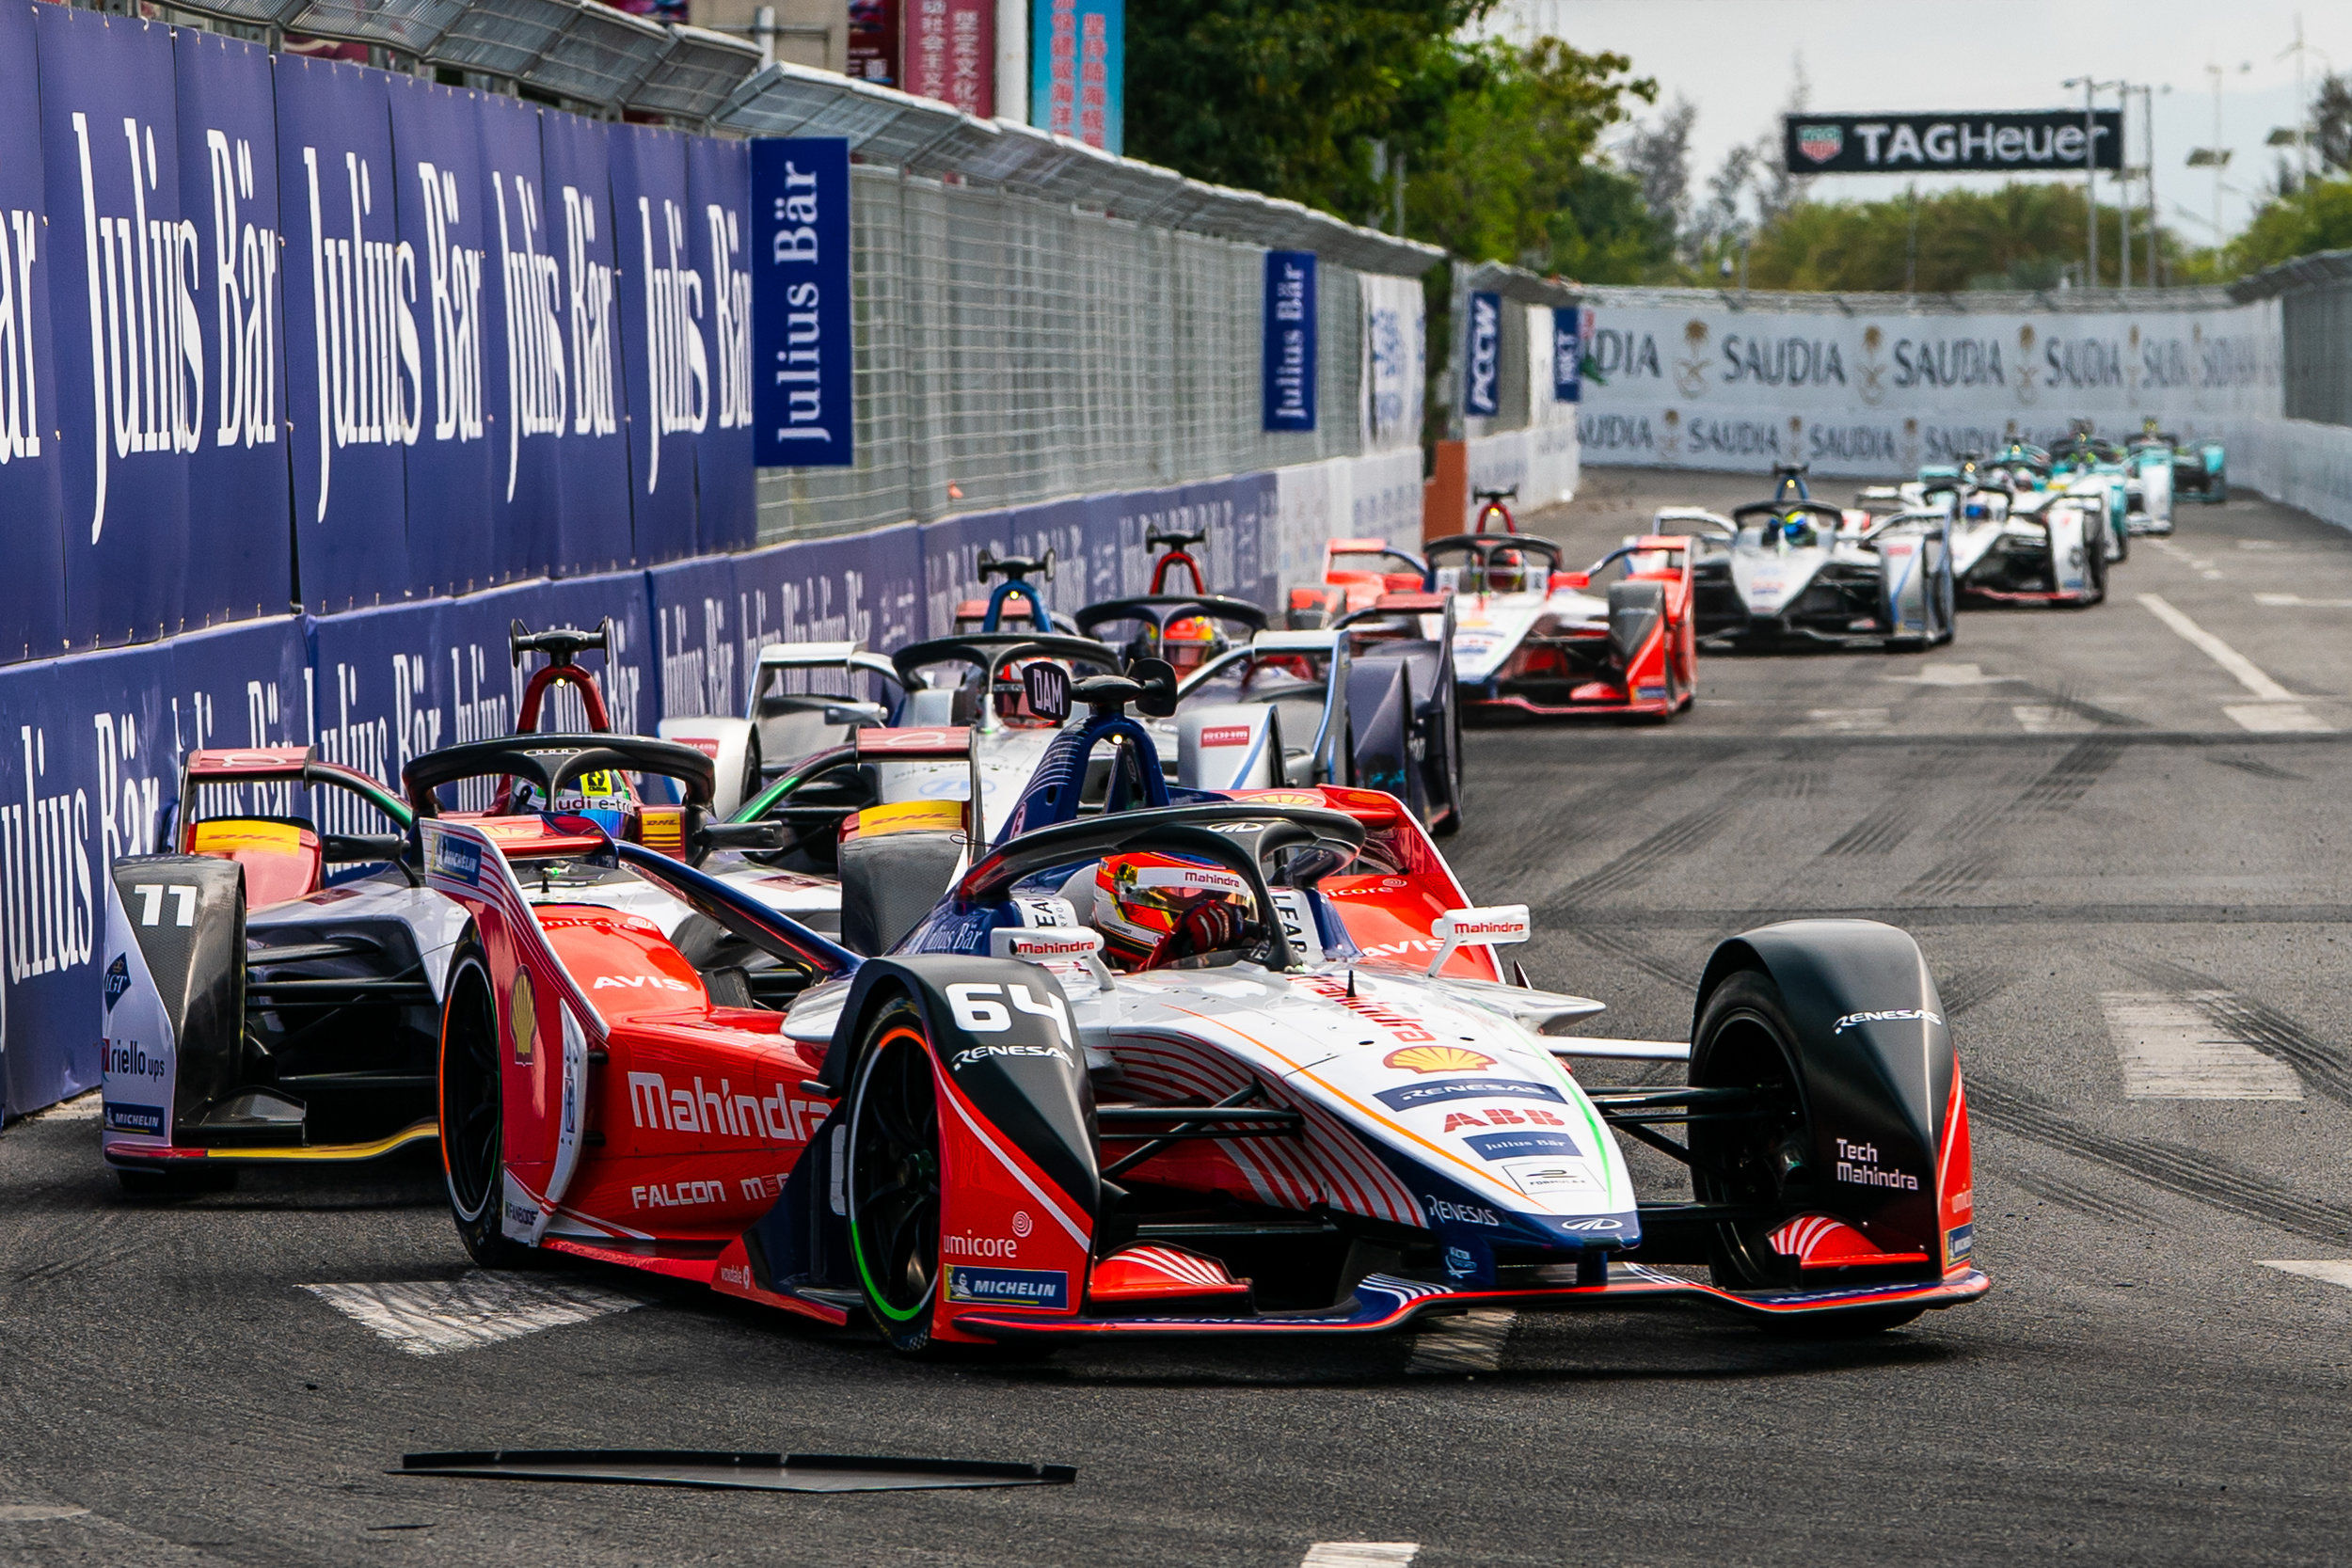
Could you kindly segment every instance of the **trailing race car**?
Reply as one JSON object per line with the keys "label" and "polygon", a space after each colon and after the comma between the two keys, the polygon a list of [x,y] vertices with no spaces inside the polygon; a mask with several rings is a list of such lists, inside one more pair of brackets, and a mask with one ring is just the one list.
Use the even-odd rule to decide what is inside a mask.
{"label": "trailing race car", "polygon": [[[362,773],[318,758],[307,746],[197,751],[184,761],[169,837],[175,853],[119,859],[111,868],[107,902],[102,1149],[127,1187],[150,1190],[227,1179],[240,1164],[369,1161],[436,1137],[434,1087],[440,1013],[451,952],[466,923],[463,911],[422,885],[409,845],[413,807]],[[569,779],[554,805],[657,849],[699,858],[719,847],[767,846],[775,832],[703,823],[695,806],[645,802],[619,759]],[[495,744],[521,750],[559,741],[577,753],[580,739],[532,734],[559,693],[570,693],[598,732],[608,721],[599,689],[576,656],[604,645],[606,628],[532,633],[516,624],[510,643],[516,660],[542,652],[551,662],[532,673],[518,711],[523,735]],[[437,811],[467,804],[500,816],[545,807],[527,778],[453,778]],[[655,771],[690,758],[707,797],[710,765],[697,754],[662,748],[643,764]],[[596,734],[608,760],[656,743]]]}
{"label": "trailing race car", "polygon": [[1663,721],[1690,706],[1695,695],[1695,642],[1691,542],[1683,537],[1648,537],[1630,542],[1582,571],[1563,571],[1561,546],[1547,538],[1515,533],[1455,535],[1429,545],[1430,572],[1439,589],[1458,594],[1454,657],[1461,702],[1473,711],[1511,711],[1542,717],[1622,712]]}
{"label": "trailing race car", "polygon": [[1442,836],[1459,831],[1465,810],[1458,691],[1453,670],[1453,595],[1391,592],[1319,630],[1263,631],[1198,666],[1182,678],[1176,713],[1152,726],[1162,754],[1178,758],[1176,782],[1186,786],[1220,789],[1285,784],[1342,784],[1378,789],[1397,797],[1417,819]]}
{"label": "trailing race car", "polygon": [[1031,578],[1050,582],[1056,574],[1057,558],[1050,546],[1039,558],[995,556],[992,548],[983,546],[976,560],[976,572],[984,589],[993,577],[1003,578],[984,598],[960,601],[954,612],[954,629],[959,633],[979,632],[993,633],[1006,629],[1004,622],[1011,601],[1019,600],[1029,624],[1040,632],[1074,634],[1077,628],[1068,616],[1053,614],[1046,605],[1041,589]]}
{"label": "trailing race car", "polygon": [[2195,494],[2204,504],[2221,504],[2228,499],[2225,447],[2218,441],[2205,441],[2184,447],[2178,436],[2158,431],[2153,419],[2144,424],[2144,436],[2163,444],[2171,452],[2172,494],[2177,498]]}
{"label": "trailing race car", "polygon": [[[2077,421],[2074,435],[2047,452],[2014,440],[1991,464],[1980,465],[1985,477],[2006,476],[2021,502],[2031,494],[2058,492],[2072,496],[2095,520],[2105,518],[2104,535],[2094,528],[2092,536],[2104,538],[2103,558],[2112,565],[2128,558],[2137,484],[2122,450],[2093,436],[2087,421]],[[2028,510],[2037,503],[2026,501],[2025,506],[2012,505],[2012,511]]]}
{"label": "trailing race car", "polygon": [[1947,513],[1939,508],[1900,509],[1877,515],[1865,508],[1844,509],[1810,498],[1802,465],[1776,467],[1774,499],[1740,507],[1728,517],[1703,509],[1667,508],[1656,513],[1651,532],[1692,540],[1695,634],[1701,641],[1725,646],[1833,645],[1925,649],[1949,641],[1954,634],[1954,581]]}
{"label": "trailing race car", "polygon": [[[1080,682],[1090,717],[1059,732],[1036,782],[990,847],[891,953],[864,959],[688,867],[570,816],[437,821],[411,774],[428,877],[471,921],[451,968],[439,1084],[450,1199],[463,1245],[490,1269],[548,1252],[657,1273],[833,1325],[866,1318],[901,1352],[1089,1337],[1361,1334],[1468,1305],[1574,1307],[1690,1294],[1763,1318],[1874,1330],[1977,1297],[1966,1097],[1933,982],[1908,935],[1869,922],[1790,922],[1724,942],[1700,982],[1688,1085],[1586,1091],[1562,1055],[1675,1056],[1681,1049],[1552,1036],[1599,1005],[1508,982],[1491,945],[1525,939],[1525,909],[1473,909],[1421,828],[1386,797],[1326,786],[1207,795],[1167,788],[1149,734],[1120,710],[1172,703],[1170,671]],[[615,896],[623,881],[691,911],[790,975],[752,1008],[721,1002],[707,968]],[[1625,1134],[1691,1164],[1690,1201],[1638,1202],[1616,1141]],[[539,768],[549,791],[597,761],[479,752],[484,769]],[[1090,757],[1109,746],[1119,781],[1107,812],[1080,809]],[[1050,711],[1058,673],[1038,666],[1032,697]],[[1687,1145],[1654,1130],[1687,1123]]]}
{"label": "trailing race car", "polygon": [[1392,594],[1436,593],[1438,588],[1428,561],[1376,538],[1332,539],[1326,544],[1324,578],[1317,585],[1295,587],[1289,593],[1288,626],[1299,630],[1322,628],[1349,612],[1373,609],[1383,597]]}
{"label": "trailing race car", "polygon": [[2107,560],[2099,543],[2104,534],[2097,498],[2050,490],[2018,492],[2006,472],[1980,473],[1971,456],[1947,477],[1933,476],[1903,488],[1906,502],[1917,508],[1948,508],[1953,569],[1961,595],[1990,602],[2090,605],[2106,596]]}

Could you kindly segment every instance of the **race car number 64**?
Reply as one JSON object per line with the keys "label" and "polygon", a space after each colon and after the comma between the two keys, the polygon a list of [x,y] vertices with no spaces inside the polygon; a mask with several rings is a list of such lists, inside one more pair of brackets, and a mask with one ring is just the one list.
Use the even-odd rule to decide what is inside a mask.
{"label": "race car number 64", "polygon": [[1009,1031],[1013,1020],[1004,1004],[989,999],[1002,995],[1018,1010],[1052,1021],[1064,1046],[1073,1043],[1067,1007],[1060,996],[1049,993],[1041,999],[1020,983],[1005,986],[982,983],[961,983],[945,988],[957,1025],[975,1032],[995,1033]]}

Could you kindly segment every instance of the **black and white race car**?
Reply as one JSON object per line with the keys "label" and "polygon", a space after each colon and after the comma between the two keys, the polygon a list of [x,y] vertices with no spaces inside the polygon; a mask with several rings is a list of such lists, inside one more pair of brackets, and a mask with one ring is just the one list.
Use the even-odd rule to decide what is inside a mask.
{"label": "black and white race car", "polygon": [[1955,577],[1948,512],[1924,504],[1878,513],[1866,508],[1844,509],[1810,497],[1802,465],[1776,467],[1772,499],[1739,507],[1728,516],[1698,508],[1663,508],[1655,515],[1652,534],[1682,534],[1692,539],[1696,635],[1712,646],[1783,647],[1797,645],[1922,649],[1949,641],[1954,634]]}

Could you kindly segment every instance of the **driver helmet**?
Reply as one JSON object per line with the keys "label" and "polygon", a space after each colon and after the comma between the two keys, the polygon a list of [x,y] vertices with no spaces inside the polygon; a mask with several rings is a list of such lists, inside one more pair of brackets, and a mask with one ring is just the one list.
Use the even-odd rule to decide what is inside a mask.
{"label": "driver helmet", "polygon": [[1814,532],[1811,519],[1805,512],[1799,510],[1784,514],[1780,520],[1780,530],[1783,539],[1792,546],[1802,547],[1814,543]]}
{"label": "driver helmet", "polygon": [[1170,621],[1160,637],[1157,657],[1165,659],[1180,675],[1197,668],[1218,651],[1220,640],[1216,625],[1204,616],[1187,616]]}
{"label": "driver helmet", "polygon": [[1248,880],[1235,871],[1190,857],[1146,851],[1105,857],[1096,872],[1094,923],[1112,953],[1133,970],[1150,969],[1232,948],[1254,921],[1254,903]]}
{"label": "driver helmet", "polygon": [[1986,520],[1992,515],[1992,509],[1989,503],[1980,499],[1971,497],[1963,509],[1963,515],[1969,520]]}
{"label": "driver helmet", "polygon": [[514,779],[510,810],[518,815],[548,811],[554,815],[583,816],[597,823],[607,833],[617,838],[623,835],[628,814],[637,803],[623,774],[615,770],[602,769],[585,773],[558,791],[552,807],[542,805],[543,795],[537,784],[526,779]]}

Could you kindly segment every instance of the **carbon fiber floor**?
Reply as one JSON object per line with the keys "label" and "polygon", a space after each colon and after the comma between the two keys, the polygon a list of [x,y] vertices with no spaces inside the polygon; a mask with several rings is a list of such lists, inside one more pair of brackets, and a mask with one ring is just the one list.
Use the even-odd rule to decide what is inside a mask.
{"label": "carbon fiber floor", "polygon": [[[2344,1555],[2352,1292],[2316,1265],[2352,1257],[2352,1006],[2342,979],[2352,918],[2341,792],[2352,722],[2352,538],[2260,501],[2185,509],[2170,548],[2138,545],[2100,610],[1967,612],[1956,646],[1931,654],[1704,658],[1699,708],[1667,728],[1519,726],[1470,735],[1471,819],[1448,851],[1479,895],[1536,907],[1535,976],[1612,1002],[1597,1032],[1679,1037],[1709,945],[1743,926],[1811,912],[1870,913],[1918,932],[1956,1025],[1975,1111],[1979,1257],[1997,1283],[1991,1299],[1860,1345],[1790,1342],[1693,1309],[1573,1318],[1484,1313],[1406,1338],[1338,1346],[1084,1347],[1018,1367],[905,1367],[862,1336],[823,1334],[635,1277],[560,1268],[503,1294],[468,1277],[430,1168],[249,1182],[235,1194],[164,1207],[126,1203],[97,1165],[91,1121],[43,1117],[0,1138],[0,1560],[151,1563],[1299,1563],[1318,1542],[1395,1543],[1315,1560],[1451,1562],[2324,1561]],[[1003,1457],[1075,1463],[1074,1488],[829,1497],[516,1486],[386,1476],[405,1449],[628,1445]],[[1601,470],[1576,509],[1538,522],[1595,556],[1663,501],[1745,499],[1750,483]],[[2287,1069],[2299,1100],[2132,1098],[2124,1052],[2246,1052]],[[2286,692],[2266,696],[2137,597],[2151,594]],[[2288,706],[2328,730],[2263,728]]]}

